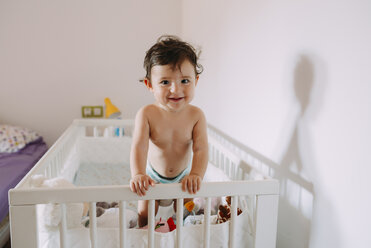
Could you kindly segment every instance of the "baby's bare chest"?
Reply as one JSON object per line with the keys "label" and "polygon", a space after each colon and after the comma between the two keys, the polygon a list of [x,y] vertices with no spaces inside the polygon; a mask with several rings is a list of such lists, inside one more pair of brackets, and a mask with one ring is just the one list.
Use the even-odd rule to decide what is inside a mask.
{"label": "baby's bare chest", "polygon": [[192,136],[193,126],[190,126],[192,125],[178,127],[174,127],[171,125],[166,125],[162,126],[158,126],[150,129],[150,138],[152,142],[153,143],[158,146],[164,147],[165,146],[167,147],[172,146],[187,145],[191,143],[193,135]]}

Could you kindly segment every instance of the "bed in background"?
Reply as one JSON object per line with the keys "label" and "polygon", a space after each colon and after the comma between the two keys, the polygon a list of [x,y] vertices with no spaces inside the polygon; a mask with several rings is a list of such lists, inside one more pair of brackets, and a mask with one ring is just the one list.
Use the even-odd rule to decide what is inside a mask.
{"label": "bed in background", "polygon": [[34,131],[24,128],[7,125],[0,125],[0,247],[3,247],[9,239],[9,219],[8,215],[9,211],[8,198],[8,193],[9,189],[14,188],[19,182],[37,162],[46,151],[47,147],[42,137],[41,137]]}

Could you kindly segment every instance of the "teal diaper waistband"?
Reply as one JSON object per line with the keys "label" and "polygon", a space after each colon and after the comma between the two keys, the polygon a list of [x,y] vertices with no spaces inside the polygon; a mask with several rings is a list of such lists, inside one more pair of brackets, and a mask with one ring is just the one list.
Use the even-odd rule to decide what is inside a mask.
{"label": "teal diaper waistband", "polygon": [[169,183],[176,183],[180,182],[182,178],[188,174],[189,174],[191,167],[190,165],[179,174],[176,177],[172,178],[168,178],[164,177],[154,170],[149,161],[147,161],[146,172],[152,179],[160,183],[168,184]]}

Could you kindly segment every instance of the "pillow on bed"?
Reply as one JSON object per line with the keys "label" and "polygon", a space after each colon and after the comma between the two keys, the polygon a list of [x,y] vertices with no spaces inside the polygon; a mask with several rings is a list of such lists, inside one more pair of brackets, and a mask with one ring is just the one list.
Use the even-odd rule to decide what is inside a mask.
{"label": "pillow on bed", "polygon": [[9,153],[16,152],[23,148],[27,144],[33,141],[34,141],[40,137],[37,133],[31,130],[26,128],[7,125],[0,125],[0,152],[5,153]]}

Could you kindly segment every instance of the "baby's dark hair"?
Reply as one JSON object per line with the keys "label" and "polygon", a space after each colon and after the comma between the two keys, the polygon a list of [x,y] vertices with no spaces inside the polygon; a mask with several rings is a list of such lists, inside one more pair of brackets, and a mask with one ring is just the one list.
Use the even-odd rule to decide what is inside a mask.
{"label": "baby's dark hair", "polygon": [[151,75],[151,70],[153,66],[158,65],[171,65],[175,68],[177,66],[179,67],[182,62],[186,59],[194,66],[195,71],[196,75],[202,74],[203,69],[202,65],[198,63],[198,56],[195,48],[191,45],[183,41],[179,38],[175,36],[168,35],[164,35],[159,37],[157,41],[146,53],[144,61],[144,67],[146,71],[146,78],[150,79]]}

